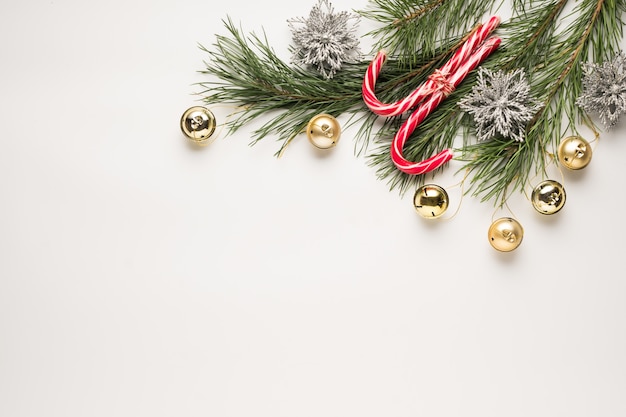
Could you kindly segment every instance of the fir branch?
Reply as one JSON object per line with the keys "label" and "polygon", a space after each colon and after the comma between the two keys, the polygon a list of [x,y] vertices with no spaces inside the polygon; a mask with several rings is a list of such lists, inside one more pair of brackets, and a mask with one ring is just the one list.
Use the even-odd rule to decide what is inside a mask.
{"label": "fir branch", "polygon": [[398,56],[400,63],[410,66],[416,65],[411,59],[416,57],[416,52],[424,56],[435,56],[442,45],[460,37],[481,19],[484,14],[490,11],[493,7],[491,2],[482,0],[370,0],[369,7],[358,12],[361,16],[381,24],[379,28],[373,30],[368,34],[377,39],[374,49],[387,49],[390,55]]}
{"label": "fir branch", "polygon": [[[204,62],[206,69],[200,72],[215,78],[198,84],[204,89],[200,92],[207,103],[222,103],[233,104],[239,108],[227,125],[228,133],[232,134],[243,126],[261,117],[270,119],[253,132],[253,144],[269,135],[276,136],[281,145],[276,155],[281,154],[289,143],[304,129],[311,118],[320,113],[328,113],[336,117],[345,114],[350,115],[349,124],[354,124],[356,119],[362,124],[356,136],[355,147],[359,153],[365,150],[376,135],[371,135],[378,118],[367,109],[362,101],[361,84],[369,61],[348,63],[330,80],[313,71],[289,65],[282,61],[272,49],[266,37],[252,33],[246,36],[228,18],[224,23],[228,34],[217,36],[212,48],[199,47],[211,57]],[[433,57],[428,58],[418,55],[413,60],[417,67],[409,73],[402,69],[395,58],[390,58],[386,67],[378,80],[377,93],[382,100],[393,101],[403,97],[423,82],[433,69],[441,65],[462,42],[458,40],[452,44],[447,44]]]}
{"label": "fir branch", "polygon": [[[518,144],[495,139],[489,142],[471,144],[466,134],[461,160],[465,161],[464,169],[470,173],[470,187],[466,190],[476,195],[482,195],[482,201],[491,200],[502,205],[508,196],[509,188],[516,189],[523,188],[526,184],[533,166],[537,163],[543,167],[544,159],[543,151],[535,136],[527,133],[525,142]],[[537,82],[537,72],[549,72],[544,63],[548,61],[555,41],[555,34],[558,23],[558,19],[568,0],[550,0],[541,2],[530,9],[524,8],[508,22],[501,26],[505,39],[492,67],[509,71],[518,68],[524,69],[532,81],[532,93],[540,92],[540,101],[544,104],[542,108],[546,108],[544,93],[546,87]],[[554,122],[560,125],[560,120]],[[544,81],[548,79],[544,76]]]}
{"label": "fir branch", "polygon": [[404,16],[393,21],[393,25],[397,27],[401,26],[413,20],[418,18],[432,10],[440,6],[446,0],[435,0],[429,2],[418,8],[406,16]]}
{"label": "fir branch", "polygon": [[270,134],[275,135],[282,145],[277,154],[281,153],[285,146],[304,129],[310,118],[319,113],[328,113],[336,116],[348,112],[354,112],[362,100],[360,90],[365,64],[348,64],[331,81],[319,74],[296,66],[291,66],[281,60],[269,45],[267,38],[252,33],[245,37],[232,21],[228,19],[224,21],[228,35],[218,35],[212,49],[199,47],[211,57],[205,63],[205,69],[202,73],[215,77],[220,81],[211,80],[198,84],[204,89],[200,93],[207,103],[229,103],[240,107],[228,124],[228,133],[233,133],[253,120],[269,114],[275,114],[270,120],[253,132],[253,144]]}
{"label": "fir branch", "polygon": [[498,65],[505,70],[513,70],[522,67],[531,79],[536,68],[541,66],[552,46],[558,23],[558,18],[567,4],[569,0],[552,0],[544,1],[535,7],[528,10],[525,0],[516,0],[514,8],[516,13],[511,20],[502,24],[501,29],[505,38],[500,50],[504,52]]}
{"label": "fir branch", "polygon": [[[621,16],[625,8],[626,1],[583,0],[568,17],[574,19],[567,29],[560,33],[555,32],[557,20],[566,1],[553,2],[548,9],[540,5],[530,13],[545,17],[537,23],[534,35],[516,39],[528,39],[527,45],[535,52],[508,56],[502,65],[506,67],[514,66],[525,68],[533,75],[533,90],[543,105],[527,128],[525,144],[520,144],[516,152],[502,152],[502,145],[497,143],[487,146],[483,143],[465,147],[466,167],[473,173],[471,183],[474,195],[481,195],[483,201],[492,199],[503,205],[509,194],[515,190],[524,191],[530,176],[536,174],[545,175],[546,165],[552,161],[558,143],[567,131],[576,132],[578,120],[589,120],[576,105],[576,100],[582,88],[582,64],[590,55],[599,58],[618,48],[622,27]],[[511,27],[522,27],[519,23]]]}

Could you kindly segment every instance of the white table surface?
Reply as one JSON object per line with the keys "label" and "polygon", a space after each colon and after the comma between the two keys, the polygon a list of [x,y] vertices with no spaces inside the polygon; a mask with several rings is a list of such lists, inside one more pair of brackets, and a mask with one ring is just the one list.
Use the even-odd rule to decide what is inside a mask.
{"label": "white table surface", "polygon": [[[270,137],[250,148],[250,127],[199,150],[185,142],[178,125],[181,113],[195,102],[205,55],[196,44],[210,45],[228,13],[246,30],[265,30],[279,54],[288,57],[288,18],[307,15],[313,2],[181,1],[116,0],[99,2],[33,0],[0,4],[0,334],[0,415],[6,417],[184,416],[223,417],[529,417],[622,417],[626,415],[626,283],[624,270],[626,121],[602,136],[587,170],[563,174],[568,203],[555,217],[537,214],[523,195],[511,200],[511,208],[526,230],[521,248],[505,255],[490,248],[486,236],[495,209],[467,196],[456,218],[428,223],[414,213],[410,194],[402,197],[378,180],[364,158],[354,155],[349,128],[331,154],[320,158],[303,137],[293,142],[280,160],[272,157],[279,144]],[[365,1],[335,0],[336,10],[364,8]],[[454,184],[458,179],[444,176],[439,185]],[[450,189],[452,200],[459,201],[458,189]]]}

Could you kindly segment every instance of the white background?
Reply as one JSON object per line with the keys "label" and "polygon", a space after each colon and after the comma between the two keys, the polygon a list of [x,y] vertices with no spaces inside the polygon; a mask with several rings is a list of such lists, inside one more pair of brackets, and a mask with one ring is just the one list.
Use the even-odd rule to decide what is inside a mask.
{"label": "white background", "polygon": [[[411,197],[390,192],[364,158],[353,154],[354,131],[344,130],[339,146],[323,157],[300,136],[280,160],[272,157],[279,144],[270,137],[250,148],[250,126],[205,148],[194,148],[183,139],[178,122],[183,110],[195,104],[205,56],[196,44],[211,45],[227,13],[247,31],[265,29],[277,52],[286,59],[290,36],[286,19],[308,14],[313,2],[255,1],[32,1],[3,1],[0,10],[0,417],[80,416],[343,417],[462,417],[626,416],[626,285],[623,268],[625,234],[623,190],[626,122],[600,138],[591,166],[581,172],[563,172],[568,204],[555,217],[537,214],[522,194],[510,207],[527,232],[521,247],[508,255],[494,251],[487,242],[487,230],[495,214],[492,205],[466,196],[456,218],[428,223],[413,211]],[[449,188],[453,212],[461,200],[455,161],[437,183]],[[335,0],[335,10],[364,9],[365,1]]]}

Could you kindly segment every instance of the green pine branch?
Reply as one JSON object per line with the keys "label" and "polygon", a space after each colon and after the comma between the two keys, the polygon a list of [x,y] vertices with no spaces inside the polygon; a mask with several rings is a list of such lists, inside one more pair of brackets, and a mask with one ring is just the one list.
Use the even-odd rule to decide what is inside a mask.
{"label": "green pine branch", "polygon": [[412,66],[416,64],[411,58],[416,58],[416,52],[424,56],[435,56],[442,45],[463,36],[467,32],[487,13],[493,9],[494,3],[482,0],[370,0],[368,8],[357,12],[363,17],[381,25],[368,34],[376,39],[375,50],[386,49],[390,55],[396,56],[402,64]]}
{"label": "green pine branch", "polygon": [[[527,128],[525,143],[518,144],[495,141],[465,146],[464,153],[465,166],[470,172],[471,191],[484,201],[491,200],[502,205],[513,191],[524,191],[532,175],[545,175],[547,165],[554,161],[554,155],[559,142],[568,132],[576,133],[580,123],[584,122],[596,131],[595,125],[575,103],[582,90],[582,64],[590,59],[600,61],[608,58],[618,50],[623,24],[621,17],[626,7],[626,0],[582,0],[566,18],[572,20],[564,31],[557,31],[566,0],[539,3],[527,13],[520,14],[508,24],[507,46],[498,65],[503,68],[524,68],[528,72],[534,93],[544,104]],[[515,54],[507,51],[521,51]]]}
{"label": "green pine branch", "polygon": [[269,135],[276,137],[282,144],[277,154],[281,153],[291,140],[304,130],[309,120],[315,115],[322,112],[337,115],[352,111],[361,101],[360,89],[362,73],[365,69],[365,65],[349,65],[332,80],[325,79],[318,74],[283,62],[272,49],[265,35],[261,37],[253,33],[245,37],[230,18],[224,21],[228,35],[218,35],[212,48],[199,47],[210,56],[201,72],[213,78],[199,84],[203,89],[200,93],[208,104],[220,103],[231,104],[237,107],[233,117],[227,123],[228,133],[232,134],[255,119],[270,116],[269,120],[253,132],[253,144]]}
{"label": "green pine branch", "polygon": [[[199,84],[202,89],[199,93],[208,104],[230,104],[238,108],[227,123],[227,130],[230,135],[257,118],[269,119],[252,133],[252,144],[268,136],[276,137],[281,144],[276,154],[281,155],[287,146],[299,133],[303,132],[310,119],[318,113],[327,113],[337,117],[345,114],[349,115],[350,124],[359,123],[354,147],[361,151],[367,150],[379,119],[367,109],[363,102],[361,88],[363,76],[370,61],[344,64],[343,69],[331,79],[326,79],[312,70],[288,64],[281,60],[271,47],[265,35],[259,36],[254,33],[244,36],[242,30],[236,27],[230,18],[223,22],[227,31],[227,35],[217,35],[215,43],[209,48],[200,45],[201,50],[209,55],[202,72],[211,78]],[[397,59],[390,58],[377,84],[377,94],[383,101],[394,101],[405,96],[422,83],[431,72],[445,61],[462,41],[458,40],[453,44],[446,44],[438,50],[434,57],[426,58],[418,54],[413,60],[417,66],[409,73],[401,67]]]}
{"label": "green pine branch", "polygon": [[[520,143],[498,139],[477,143],[472,134],[472,119],[458,108],[458,101],[470,93],[476,79],[474,72],[416,129],[406,143],[403,153],[410,160],[419,161],[455,144],[462,134],[461,157],[470,182],[467,192],[498,204],[504,204],[511,193],[524,190],[531,176],[545,173],[546,166],[554,160],[554,150],[565,133],[574,132],[582,122],[596,129],[589,117],[574,104],[582,89],[582,64],[589,60],[600,62],[617,53],[622,38],[623,16],[626,0],[579,0],[569,15],[564,15],[568,0],[513,0],[513,18],[501,25],[497,32],[503,39],[502,46],[481,65],[494,70],[523,68],[529,78],[532,92],[544,105],[528,126],[525,141]],[[349,115],[349,125],[359,125],[354,142],[358,153],[367,150],[368,161],[376,170],[378,176],[401,193],[422,183],[425,177],[408,175],[398,171],[389,157],[389,146],[404,117],[380,118],[369,111],[362,102],[361,85],[369,59],[354,63],[346,63],[333,79],[326,79],[314,71],[283,62],[272,49],[267,38],[253,33],[246,35],[228,19],[224,21],[227,33],[218,36],[211,48],[200,47],[209,55],[203,71],[210,79],[200,84],[207,103],[230,103],[238,109],[227,125],[230,134],[261,116],[265,121],[253,134],[253,143],[268,136],[276,137],[281,144],[278,154],[302,131],[315,114]],[[376,93],[383,102],[391,102],[404,97],[424,82],[433,70],[443,65],[470,32],[469,28],[484,19],[485,12],[496,9],[496,3],[471,0],[370,0],[371,8],[358,13],[383,25],[372,34],[378,38],[378,47],[385,46],[390,54],[377,83]]]}

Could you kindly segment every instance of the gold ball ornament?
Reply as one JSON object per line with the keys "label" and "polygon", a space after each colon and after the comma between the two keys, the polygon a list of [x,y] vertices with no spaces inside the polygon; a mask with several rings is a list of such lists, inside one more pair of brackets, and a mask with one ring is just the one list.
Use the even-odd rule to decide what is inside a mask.
{"label": "gold ball ornament", "polygon": [[559,146],[557,153],[558,158],[561,164],[572,170],[578,170],[586,167],[592,159],[592,149],[590,145],[586,140],[579,136],[571,136],[562,140]]}
{"label": "gold ball ornament", "polygon": [[522,242],[524,231],[520,223],[514,219],[508,217],[504,217],[493,222],[488,231],[488,236],[489,242],[494,249],[503,252],[509,252],[515,250]]}
{"label": "gold ball ornament", "polygon": [[201,106],[195,106],[186,110],[183,114],[180,121],[180,126],[183,133],[186,137],[194,143],[200,145],[206,145],[209,139],[214,132],[216,127],[216,120],[212,112],[206,108]]}
{"label": "gold ball ornament", "polygon": [[339,140],[340,139],[341,129],[339,122],[332,116],[328,114],[320,114],[313,117],[309,122],[306,129],[307,137],[311,144],[320,149],[328,149],[334,147]]}
{"label": "gold ball ornament", "polygon": [[426,184],[417,189],[414,196],[414,207],[418,214],[427,219],[434,219],[440,217],[447,209],[449,205],[449,198],[447,192],[440,186],[433,184]]}
{"label": "gold ball ornament", "polygon": [[546,180],[536,186],[532,193],[531,197],[532,205],[540,214],[551,215],[556,213],[562,209],[566,200],[566,195],[564,187],[559,182],[552,180]]}

